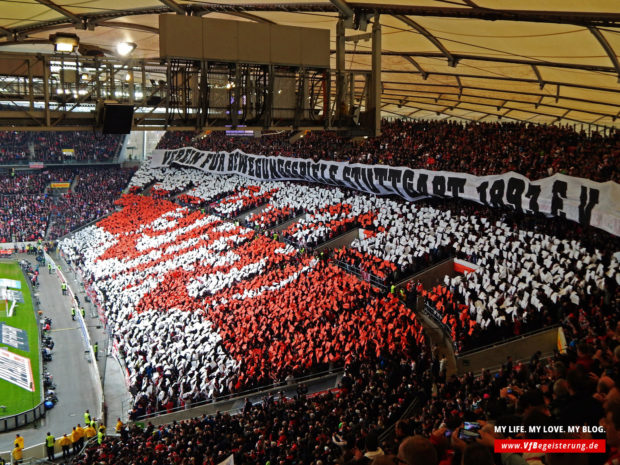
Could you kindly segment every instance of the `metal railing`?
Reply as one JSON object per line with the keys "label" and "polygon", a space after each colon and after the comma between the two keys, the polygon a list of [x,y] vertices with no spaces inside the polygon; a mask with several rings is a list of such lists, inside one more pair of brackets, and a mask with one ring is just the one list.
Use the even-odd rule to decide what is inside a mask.
{"label": "metal railing", "polygon": [[277,232],[273,232],[273,230],[292,220],[295,220],[303,217],[307,214],[304,212],[299,213],[294,213],[293,216],[283,219],[277,223],[270,226],[264,228],[257,225],[251,225],[248,220],[249,216],[240,223],[246,227],[254,230],[261,233],[269,232],[271,233],[278,234]]}
{"label": "metal railing", "polygon": [[29,168],[29,163],[41,163],[44,165],[44,169],[52,167],[64,167],[68,166],[72,167],[89,166],[102,166],[119,165],[117,154],[115,157],[109,160],[97,160],[91,159],[73,160],[67,159],[61,162],[57,161],[50,161],[31,159],[13,159],[9,160],[5,159],[0,162],[0,168],[16,168],[20,169]]}
{"label": "metal railing", "polygon": [[560,324],[556,324],[549,326],[547,326],[518,335],[507,339],[503,339],[486,345],[460,352],[458,351],[456,341],[452,341],[452,334],[452,329],[442,321],[442,315],[426,301],[424,307],[424,314],[435,321],[439,326],[449,340],[453,343],[455,354],[458,358],[469,356],[489,349],[513,343],[540,333],[555,329],[561,326]]}
{"label": "metal railing", "polygon": [[385,280],[371,273],[363,271],[358,267],[355,266],[336,259],[331,260],[339,267],[345,271],[356,276],[362,280],[368,282],[373,285],[380,288],[383,291],[387,291],[387,285]]}
{"label": "metal railing", "polygon": [[468,350],[457,354],[459,358],[471,355],[482,351],[501,346],[508,344],[551,330],[561,327],[561,324],[557,323],[550,326],[547,326],[518,335],[507,339],[503,339],[480,347],[473,349]]}
{"label": "metal railing", "polygon": [[317,373],[313,373],[287,381],[278,382],[268,385],[258,386],[254,388],[217,397],[191,404],[189,408],[182,406],[175,407],[169,410],[166,409],[158,411],[138,417],[133,421],[139,421],[163,415],[206,406],[207,405],[216,405],[221,403],[242,400],[252,395],[259,394],[265,394],[275,390],[289,389],[304,384],[318,382],[328,377],[337,376],[345,370],[342,366]]}
{"label": "metal railing", "polygon": [[38,405],[26,411],[13,415],[0,418],[0,433],[10,431],[27,425],[45,416],[46,411],[45,409],[44,402],[40,402]]}
{"label": "metal railing", "polygon": [[426,301],[423,310],[424,314],[433,320],[443,332],[445,337],[450,341],[453,347],[455,355],[458,354],[458,349],[456,341],[452,340],[452,329],[446,324],[442,321],[442,317],[435,308],[428,304],[428,301]]}
{"label": "metal railing", "polygon": [[411,417],[420,406],[422,402],[421,396],[418,394],[407,407],[403,413],[398,420],[393,423],[382,432],[378,437],[379,443],[381,443],[392,438],[395,430],[396,423],[401,420],[405,420]]}
{"label": "metal railing", "polygon": [[435,263],[431,264],[425,268],[403,274],[403,276],[399,276],[399,280],[395,284],[396,287],[402,286],[408,282],[414,280],[421,275],[426,274],[438,267],[443,265],[447,262],[454,260],[455,256],[450,253],[448,256]]}

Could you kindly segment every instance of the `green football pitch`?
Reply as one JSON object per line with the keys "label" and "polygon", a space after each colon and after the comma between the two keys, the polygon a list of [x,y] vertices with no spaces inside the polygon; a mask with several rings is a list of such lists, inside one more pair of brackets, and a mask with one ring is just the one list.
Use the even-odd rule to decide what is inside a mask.
{"label": "green football pitch", "polygon": [[13,327],[25,330],[28,335],[28,352],[0,343],[0,347],[5,348],[12,352],[30,359],[36,391],[32,392],[0,378],[0,404],[6,406],[6,410],[0,410],[0,417],[9,416],[32,408],[40,403],[40,387],[39,346],[37,322],[33,307],[31,294],[25,277],[18,263],[14,262],[2,261],[0,265],[0,278],[4,278],[21,281],[21,289],[25,303],[17,304],[12,317],[7,317],[4,301],[0,301],[0,321]]}

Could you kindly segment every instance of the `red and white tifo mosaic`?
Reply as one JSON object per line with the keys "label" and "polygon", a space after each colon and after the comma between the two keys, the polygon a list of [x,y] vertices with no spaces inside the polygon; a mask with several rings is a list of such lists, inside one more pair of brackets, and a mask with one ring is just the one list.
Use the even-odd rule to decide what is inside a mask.
{"label": "red and white tifo mosaic", "polygon": [[385,352],[406,357],[424,342],[422,330],[412,311],[392,296],[386,297],[368,284],[332,265],[300,254],[292,247],[216,217],[183,208],[169,201],[127,194],[119,199],[120,211],[63,241],[61,247],[65,256],[81,269],[105,313],[119,348],[124,354],[133,395],[155,399],[161,405],[199,393],[205,397],[302,374],[328,363],[381,356]]}

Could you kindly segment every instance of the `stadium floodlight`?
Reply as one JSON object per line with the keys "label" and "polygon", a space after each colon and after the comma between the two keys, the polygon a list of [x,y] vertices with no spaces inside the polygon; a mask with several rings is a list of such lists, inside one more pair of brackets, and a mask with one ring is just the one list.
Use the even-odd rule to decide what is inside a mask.
{"label": "stadium floodlight", "polygon": [[67,53],[71,53],[75,51],[79,44],[79,38],[76,34],[66,33],[56,33],[49,36],[49,40],[54,44],[54,48],[55,52]]}
{"label": "stadium floodlight", "polygon": [[122,56],[126,56],[133,52],[137,46],[135,43],[131,42],[121,42],[117,44],[116,49],[118,55]]}

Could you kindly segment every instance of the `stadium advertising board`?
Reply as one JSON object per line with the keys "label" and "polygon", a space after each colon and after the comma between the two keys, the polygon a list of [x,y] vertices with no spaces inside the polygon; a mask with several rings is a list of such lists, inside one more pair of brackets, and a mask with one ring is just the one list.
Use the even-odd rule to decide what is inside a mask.
{"label": "stadium advertising board", "polygon": [[23,295],[21,291],[4,288],[0,288],[0,300],[4,300],[22,303],[24,302]]}
{"label": "stadium advertising board", "polygon": [[27,352],[29,351],[28,335],[26,331],[18,328],[15,328],[4,323],[0,323],[0,344],[4,344],[18,349]]}
{"label": "stadium advertising board", "polygon": [[0,287],[4,287],[17,289],[21,289],[21,282],[17,280],[15,280],[4,278],[0,278]]}
{"label": "stadium advertising board", "polygon": [[413,200],[420,196],[430,196],[471,200],[493,207],[507,207],[526,213],[539,213],[566,218],[584,224],[589,224],[618,236],[620,232],[620,186],[613,182],[599,183],[585,179],[558,174],[540,180],[532,181],[522,175],[512,172],[497,175],[481,176],[445,171],[436,171],[379,165],[349,164],[345,162],[319,161],[284,157],[269,157],[246,154],[238,150],[233,152],[209,152],[188,147],[172,150],[154,150],[151,161],[151,167],[164,167],[173,164],[192,167],[214,174],[236,174],[257,180],[274,181],[304,181],[345,187],[377,195],[398,195],[408,200]]}
{"label": "stadium advertising board", "polygon": [[29,358],[21,356],[0,348],[0,379],[4,379],[9,382],[29,391],[34,392],[34,386],[32,370]]}

